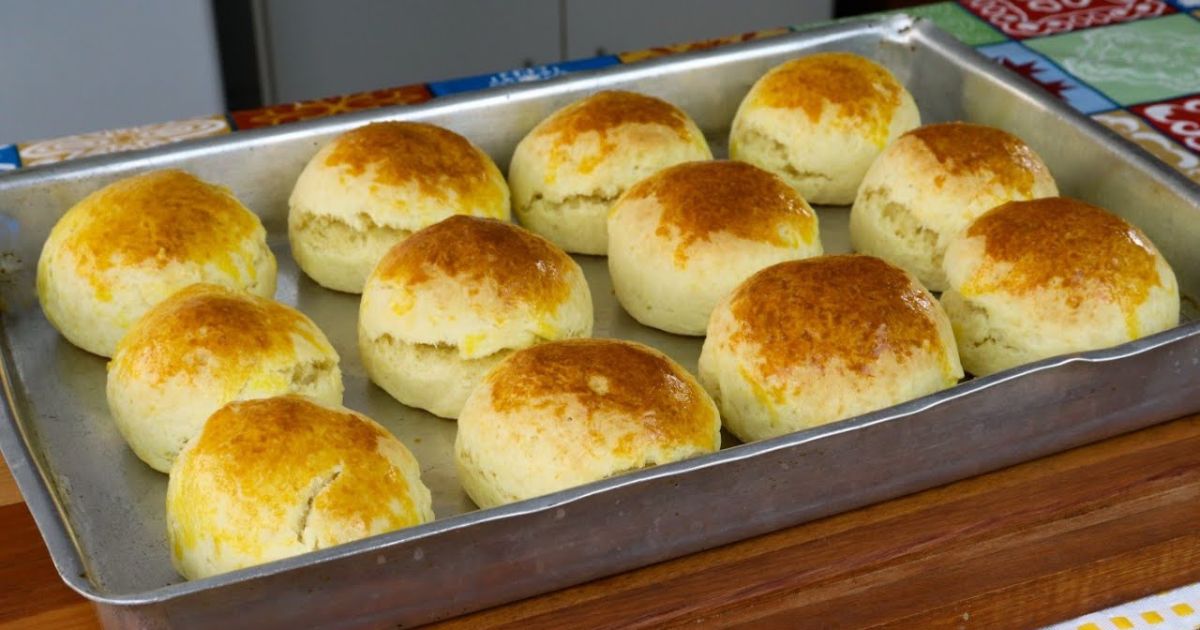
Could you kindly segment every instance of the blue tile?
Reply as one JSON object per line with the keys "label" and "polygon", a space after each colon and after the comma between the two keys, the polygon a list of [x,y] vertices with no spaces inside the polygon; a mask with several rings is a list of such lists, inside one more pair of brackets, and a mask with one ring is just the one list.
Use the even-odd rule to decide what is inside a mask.
{"label": "blue tile", "polygon": [[1022,44],[1014,41],[1000,44],[978,47],[978,51],[1028,79],[1083,113],[1091,114],[1118,108],[1116,104],[1063,70],[1049,59],[1031,50]]}
{"label": "blue tile", "polygon": [[12,170],[20,168],[21,164],[17,146],[13,144],[0,145],[0,172]]}
{"label": "blue tile", "polygon": [[428,84],[434,96],[439,96],[483,89],[505,85],[540,81],[580,71],[597,69],[619,64],[619,58],[610,55],[560,63],[536,66],[497,73],[456,79]]}
{"label": "blue tile", "polygon": [[1169,4],[1181,11],[1188,11],[1198,9],[1200,9],[1200,0],[1164,0]]}

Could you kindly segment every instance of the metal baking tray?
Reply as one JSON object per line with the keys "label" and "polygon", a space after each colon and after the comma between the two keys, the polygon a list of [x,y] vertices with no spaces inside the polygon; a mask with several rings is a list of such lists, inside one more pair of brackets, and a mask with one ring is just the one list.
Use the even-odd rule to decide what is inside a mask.
{"label": "metal baking tray", "polygon": [[[1190,298],[1180,327],[1121,347],[1041,361],[864,416],[745,446],[731,441],[717,454],[632,473],[501,508],[476,511],[456,482],[452,460],[453,423],[402,407],[367,381],[354,344],[357,297],[323,290],[299,273],[287,253],[285,200],[304,163],[333,135],[375,119],[423,120],[453,128],[485,148],[503,168],[518,139],[554,109],[598,89],[630,89],[663,97],[689,111],[720,153],[736,107],[753,82],[774,64],[816,50],[846,50],[872,57],[892,69],[914,95],[925,122],[965,119],[1002,127],[1027,140],[1046,159],[1063,192],[1119,212],[1146,231],[1174,266],[1186,296],[1200,296],[1200,189],[1159,162],[921,20],[899,17],[837,25],[766,40],[430,102],[35,169],[0,177],[0,360],[4,390],[0,445],[65,582],[97,604],[104,622],[115,626],[419,624],[514,600],[753,536],[1021,462],[1200,410],[1200,324]],[[380,421],[413,448],[435,497],[436,522],[208,579],[186,583],[170,567],[164,522],[165,477],[141,464],[124,444],[109,419],[104,397],[105,361],[70,346],[49,326],[36,302],[34,268],[42,243],[58,217],[85,194],[121,177],[161,167],[179,167],[228,186],[263,218],[281,266],[277,297],[311,315],[341,353],[346,404]],[[701,342],[638,326],[614,301],[603,258],[580,257],[596,300],[595,335],[631,338],[656,346],[694,371]],[[847,251],[846,208],[818,208],[827,252]]]}

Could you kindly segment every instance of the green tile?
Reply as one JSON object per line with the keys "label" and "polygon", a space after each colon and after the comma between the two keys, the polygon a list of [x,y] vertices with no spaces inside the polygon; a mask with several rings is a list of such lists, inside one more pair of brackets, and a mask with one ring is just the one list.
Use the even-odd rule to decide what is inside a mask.
{"label": "green tile", "polygon": [[896,13],[906,13],[912,16],[926,18],[934,22],[936,26],[946,31],[967,45],[976,46],[1007,41],[1007,37],[985,22],[953,2],[942,2],[935,4],[919,6],[828,21],[813,22],[794,26],[794,30],[803,31],[831,24],[873,19]]}
{"label": "green tile", "polygon": [[938,27],[954,36],[962,42],[971,46],[979,46],[1007,41],[1007,37],[987,23],[952,1],[919,6],[888,12],[895,13],[903,12],[918,17],[930,19]]}
{"label": "green tile", "polygon": [[1169,16],[1063,34],[1032,40],[1025,40],[1024,44],[1050,58],[1070,73],[1099,90],[1122,105],[1161,100],[1200,91],[1200,22],[1185,14]]}

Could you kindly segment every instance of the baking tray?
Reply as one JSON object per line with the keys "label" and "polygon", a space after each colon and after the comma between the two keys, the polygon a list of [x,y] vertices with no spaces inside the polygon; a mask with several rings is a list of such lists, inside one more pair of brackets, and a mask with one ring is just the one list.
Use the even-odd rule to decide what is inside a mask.
{"label": "baking tray", "polygon": [[[1035,458],[1200,410],[1200,323],[1188,298],[1182,326],[1120,347],[1041,361],[864,416],[750,445],[727,444],[720,453],[641,471],[504,507],[477,512],[457,484],[452,461],[453,423],[405,408],[368,383],[355,348],[356,297],[323,290],[296,271],[286,244],[286,197],[305,162],[333,135],[375,119],[423,120],[450,127],[477,142],[503,167],[519,138],[554,109],[601,88],[632,89],[666,98],[689,111],[720,153],[736,107],[753,82],[771,66],[809,51],[846,49],[883,62],[910,88],[926,122],[966,119],[1005,128],[1028,141],[1046,160],[1064,193],[1096,203],[1129,218],[1149,234],[1173,265],[1186,296],[1200,294],[1200,190],[1161,163],[921,20],[900,17],[837,25],[766,40],[577,75],[543,83],[444,98],[419,106],[381,110],[30,170],[0,177],[0,278],[3,399],[0,445],[65,582],[94,602],[106,624],[130,626],[209,626],[417,624],[495,605],[764,533]],[[341,353],[346,405],[369,414],[402,438],[420,459],[439,519],[428,524],[212,578],[186,583],[171,570],[164,528],[164,477],[138,462],[112,426],[104,400],[105,361],[70,346],[49,326],[36,303],[34,269],[41,245],[58,216],[93,189],[138,171],[175,166],[228,186],[263,219],[281,266],[277,297],[311,315]],[[701,342],[638,326],[614,301],[603,258],[579,257],[595,297],[595,335],[630,338],[657,346],[694,371]],[[846,208],[818,208],[827,252],[847,251]]]}

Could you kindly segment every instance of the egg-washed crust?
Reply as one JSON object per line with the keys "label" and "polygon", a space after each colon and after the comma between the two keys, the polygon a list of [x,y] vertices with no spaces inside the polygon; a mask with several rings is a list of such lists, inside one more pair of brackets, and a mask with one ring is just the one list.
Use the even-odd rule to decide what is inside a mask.
{"label": "egg-washed crust", "polygon": [[[113,268],[146,265],[162,268],[172,263],[215,264],[235,277],[242,275],[232,256],[246,249],[246,242],[265,232],[259,220],[225,188],[207,183],[184,171],[162,170],[122,179],[91,194],[70,210],[62,225],[68,229],[61,246],[73,255],[79,272],[97,291],[100,299],[111,299],[104,276]],[[248,263],[246,272],[254,275],[253,265]]]}
{"label": "egg-washed crust", "polygon": [[[948,174],[956,176],[977,175],[989,177],[992,182],[1008,190],[1014,190],[1026,196],[1032,194],[1035,178],[1035,173],[1044,169],[1040,159],[1021,139],[1000,129],[983,125],[960,122],[925,125],[906,133],[921,142]],[[945,175],[938,174],[936,181],[940,184],[944,183]]]}
{"label": "egg-washed crust", "polygon": [[[413,503],[409,481],[384,453],[403,449],[396,438],[376,423],[355,412],[328,407],[299,396],[287,396],[230,403],[213,414],[172,475],[182,475],[180,500],[193,502],[217,495],[237,505],[225,511],[241,519],[223,523],[216,537],[218,543],[251,554],[259,543],[258,531],[265,527],[287,527],[286,515],[298,505],[303,505],[315,479],[327,478],[327,483],[312,500],[311,511],[340,524],[350,539],[376,531],[372,526],[383,518],[389,530],[420,523],[422,516]],[[205,507],[180,505],[183,510],[205,512]],[[186,537],[176,543],[188,548]],[[387,443],[396,442],[393,450]]]}
{"label": "egg-washed crust", "polygon": [[571,148],[580,138],[593,133],[599,135],[599,147],[580,160],[577,166],[580,173],[589,173],[629,143],[619,142],[610,136],[615,130],[637,126],[652,126],[672,132],[683,142],[694,142],[688,116],[677,107],[663,100],[637,93],[622,91],[601,91],[557,111],[537,126],[530,135],[534,137],[552,139],[553,144],[548,163],[555,166],[566,160]]}
{"label": "egg-washed crust", "polygon": [[1072,198],[1055,197],[1006,203],[983,214],[967,229],[966,236],[984,238],[985,261],[967,281],[961,291],[967,297],[1001,290],[1016,295],[1052,288],[1064,293],[1064,303],[1074,309],[1098,299],[1118,304],[1128,319],[1134,319],[1136,310],[1147,298],[1151,289],[1164,283],[1158,271],[1156,249],[1139,229],[1106,210]]}
{"label": "egg-washed crust", "polygon": [[271,300],[210,284],[195,284],[176,293],[146,313],[131,329],[118,345],[114,357],[114,366],[155,383],[178,377],[193,378],[201,375],[228,384],[242,384],[267,360],[285,362],[296,357],[296,336],[328,356],[334,356],[334,350],[314,323],[299,311]]}
{"label": "egg-washed crust", "polygon": [[[545,343],[516,352],[490,373],[487,380],[491,387],[491,405],[497,412],[519,414],[535,410],[544,410],[559,417],[562,422],[585,422],[590,434],[604,434],[607,429],[598,418],[604,416],[618,416],[640,423],[646,433],[663,445],[694,445],[705,449],[712,448],[714,414],[699,386],[689,375],[660,353],[639,344],[611,339],[576,339]],[[587,411],[584,418],[567,418],[567,400],[573,400]]]}
{"label": "egg-washed crust", "polygon": [[627,125],[657,125],[672,129],[682,139],[689,140],[688,118],[679,108],[663,100],[638,93],[623,91],[601,91],[557,111],[539,125],[535,133],[542,136],[555,136],[560,144],[569,146],[580,136],[593,132],[605,136],[611,130]]}
{"label": "egg-washed crust", "polygon": [[839,359],[848,370],[867,375],[883,354],[890,353],[900,362],[919,352],[936,351],[946,362],[932,298],[903,271],[877,258],[859,255],[837,255],[791,261],[768,267],[745,281],[731,297],[730,309],[738,324],[730,342],[752,348],[760,360],[756,369],[765,377],[784,377],[797,366],[827,366]]}
{"label": "egg-washed crust", "polygon": [[786,62],[769,71],[753,88],[753,102],[764,107],[802,110],[814,125],[821,119],[827,105],[838,105],[842,118],[841,125],[862,125],[877,145],[886,141],[893,116],[900,104],[903,87],[886,68],[863,57],[851,53],[832,52],[813,54]]}
{"label": "egg-washed crust", "polygon": [[497,294],[507,305],[528,304],[540,310],[551,311],[569,299],[572,288],[571,277],[578,267],[567,254],[545,239],[513,224],[493,219],[456,215],[415,233],[392,248],[379,264],[375,272],[375,279],[405,284],[412,289],[437,278],[430,270],[436,270],[469,286],[491,283]]}
{"label": "egg-washed crust", "polygon": [[776,175],[746,163],[724,160],[690,162],[667,168],[638,183],[625,194],[625,201],[654,197],[663,209],[655,234],[666,238],[677,229],[681,240],[675,252],[676,259],[686,259],[686,250],[696,243],[710,241],[714,233],[723,232],[743,239],[768,243],[781,247],[795,247],[799,244],[786,238],[789,234],[780,228],[786,225],[801,235],[805,243],[811,243],[816,235],[816,217],[814,211],[794,189]]}
{"label": "egg-washed crust", "polygon": [[500,173],[487,155],[461,135],[437,126],[423,123],[389,121],[368,124],[345,133],[335,139],[324,161],[325,166],[344,169],[349,176],[360,177],[372,168],[372,182],[378,186],[394,186],[415,185],[422,195],[448,201],[448,191],[454,191],[460,205],[479,208],[492,208],[502,203],[504,195]]}

